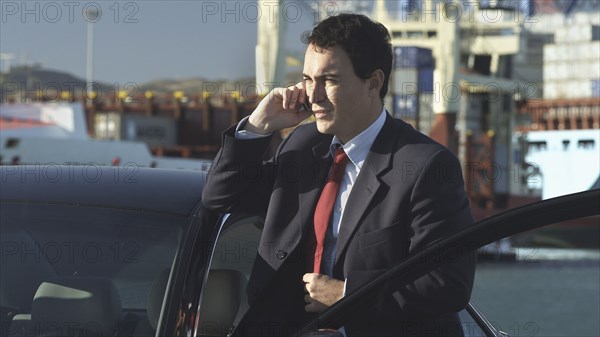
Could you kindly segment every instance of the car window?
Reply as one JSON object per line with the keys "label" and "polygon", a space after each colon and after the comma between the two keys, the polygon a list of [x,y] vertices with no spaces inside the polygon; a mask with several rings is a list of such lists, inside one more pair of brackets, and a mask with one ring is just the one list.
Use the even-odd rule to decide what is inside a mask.
{"label": "car window", "polygon": [[225,336],[239,321],[248,309],[246,288],[256,257],[264,220],[262,216],[243,214],[235,214],[226,218],[222,226],[221,232],[214,246],[209,273],[202,294],[202,302],[200,308],[200,315],[201,319],[196,332],[198,336]]}
{"label": "car window", "polygon": [[483,337],[487,336],[478,322],[474,318],[467,310],[462,310],[459,314],[465,337]]}
{"label": "car window", "polygon": [[211,262],[211,269],[232,269],[240,271],[247,279],[249,277],[258,249],[258,245],[262,231],[263,218],[259,216],[247,215],[235,215],[227,219],[217,242],[215,248]]}
{"label": "car window", "polygon": [[[16,320],[31,320],[32,311],[37,311],[37,318],[47,314],[54,318],[52,322],[26,327],[31,332],[40,334],[40,329],[53,329],[64,334],[70,327],[60,323],[76,322],[83,317],[80,313],[84,304],[93,314],[113,312],[118,321],[114,327],[130,322],[128,328],[132,330],[141,322],[148,320],[147,308],[151,305],[149,295],[152,291],[162,294],[182,236],[189,220],[184,217],[152,212],[89,206],[33,203],[2,202],[0,206],[0,226],[2,255],[0,281],[3,332],[6,336],[13,332],[8,327]],[[91,316],[86,324],[98,324],[97,329],[106,328],[105,317]],[[58,295],[52,300],[43,300],[49,290]],[[71,302],[58,300],[60,296],[72,298]],[[158,313],[162,304],[162,296],[158,295],[158,306]],[[64,312],[64,321],[59,321],[59,313]],[[77,298],[92,301],[78,303]],[[108,307],[88,308],[96,304]],[[104,302],[97,299],[104,297]]]}
{"label": "car window", "polygon": [[576,219],[564,222],[554,223],[538,229],[512,236],[496,247],[488,246],[483,250],[479,259],[472,299],[485,314],[496,328],[514,336],[600,336],[600,249],[600,217],[596,216]]}

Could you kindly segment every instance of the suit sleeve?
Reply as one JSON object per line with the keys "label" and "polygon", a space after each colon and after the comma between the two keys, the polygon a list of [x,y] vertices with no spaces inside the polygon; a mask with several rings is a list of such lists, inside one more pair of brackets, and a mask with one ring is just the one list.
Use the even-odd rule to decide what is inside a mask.
{"label": "suit sleeve", "polygon": [[[442,150],[435,155],[423,171],[416,184],[411,197],[411,225],[413,233],[410,250],[411,255],[417,254],[427,247],[471,225],[473,221],[459,163],[457,159],[448,150]],[[442,264],[439,268],[425,275],[406,287],[399,290],[394,297],[402,310],[409,310],[426,316],[430,316],[462,310],[468,303],[473,285],[475,268],[475,256],[468,255],[461,257],[449,256],[450,252],[439,252],[447,256],[440,256]]]}
{"label": "suit sleeve", "polygon": [[214,159],[207,176],[202,195],[202,201],[205,207],[218,212],[231,212],[234,208],[239,211],[250,211],[265,210],[273,183],[275,168],[275,160],[263,161],[263,157],[268,148],[271,137],[265,137],[254,139],[235,139],[235,132],[236,128],[234,125],[223,133],[222,147]]}
{"label": "suit sleeve", "polygon": [[[425,166],[415,184],[410,198],[409,217],[412,235],[410,240],[409,255],[415,255],[430,246],[472,224],[472,218],[459,163],[455,156],[445,149],[434,154]],[[434,318],[441,315],[458,312],[467,306],[473,285],[475,266],[475,257],[471,255],[459,258],[450,256],[441,256],[443,265],[407,285],[388,284],[389,290],[394,295],[383,295],[379,300],[375,310],[367,315],[373,314],[380,318],[408,320]],[[387,270],[372,270],[363,274],[359,273],[349,275],[347,289],[352,291]]]}

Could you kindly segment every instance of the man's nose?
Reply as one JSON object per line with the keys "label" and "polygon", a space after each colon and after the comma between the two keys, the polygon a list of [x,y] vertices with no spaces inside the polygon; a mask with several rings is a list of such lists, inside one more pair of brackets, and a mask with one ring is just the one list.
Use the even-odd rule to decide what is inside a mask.
{"label": "man's nose", "polygon": [[311,104],[318,103],[325,100],[326,98],[326,94],[325,90],[324,85],[317,82],[316,82],[311,85],[307,86],[307,95]]}

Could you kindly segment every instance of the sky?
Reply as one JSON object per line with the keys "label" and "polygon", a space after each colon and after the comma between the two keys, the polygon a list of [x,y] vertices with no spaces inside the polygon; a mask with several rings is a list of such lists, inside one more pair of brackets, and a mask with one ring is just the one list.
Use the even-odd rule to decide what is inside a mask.
{"label": "sky", "polygon": [[[12,65],[41,64],[43,68],[64,71],[82,78],[86,78],[86,59],[88,22],[94,22],[94,81],[109,83],[141,83],[161,79],[180,79],[200,77],[211,80],[232,80],[254,76],[258,10],[255,0],[186,0],[182,1],[154,0],[110,0],[80,1],[70,0],[42,1],[0,0],[0,52],[14,54]],[[320,7],[331,6],[330,1],[323,0],[285,0],[282,6],[287,25],[286,48],[302,56],[305,47],[300,38],[301,33],[312,28],[318,19],[308,6],[320,1]],[[414,0],[387,0],[388,9]],[[340,3],[346,1],[353,1],[372,6],[372,0],[334,0]],[[87,13],[86,9],[99,9],[97,17]],[[266,0],[273,10],[278,0]],[[523,4],[526,0],[512,0]],[[259,15],[275,15],[270,12]]]}
{"label": "sky", "polygon": [[[257,37],[257,22],[258,13],[256,0],[240,1],[164,1],[141,0],[131,1],[12,1],[0,0],[0,52],[15,54],[12,65],[40,63],[44,68],[65,71],[85,79],[86,69],[87,33],[88,21],[94,22],[94,80],[110,83],[141,83],[158,79],[177,79],[199,77],[210,79],[235,79],[254,75],[255,58],[254,53]],[[305,50],[299,36],[303,31],[311,29],[315,20],[308,7],[301,4],[287,4],[288,22],[287,47],[298,52]],[[98,18],[84,10],[98,8]]]}

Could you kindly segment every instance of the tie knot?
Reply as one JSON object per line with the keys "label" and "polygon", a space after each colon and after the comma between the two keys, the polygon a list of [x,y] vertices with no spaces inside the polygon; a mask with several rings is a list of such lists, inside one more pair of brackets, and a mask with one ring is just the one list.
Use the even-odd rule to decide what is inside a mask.
{"label": "tie knot", "polygon": [[338,164],[345,163],[348,159],[348,158],[345,152],[341,146],[339,148],[338,146],[334,152],[334,164]]}
{"label": "tie knot", "polygon": [[348,159],[346,154],[342,147],[338,147],[334,153],[334,160],[330,176],[330,180],[339,181],[342,179]]}

